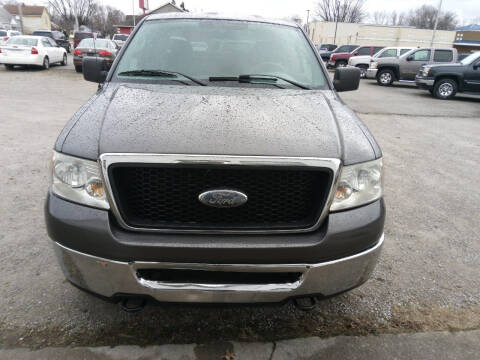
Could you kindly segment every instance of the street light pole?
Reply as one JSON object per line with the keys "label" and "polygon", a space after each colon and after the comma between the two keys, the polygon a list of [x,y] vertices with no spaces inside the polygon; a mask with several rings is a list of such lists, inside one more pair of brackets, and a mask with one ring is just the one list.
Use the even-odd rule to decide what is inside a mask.
{"label": "street light pole", "polygon": [[307,18],[306,27],[307,33],[310,37],[309,30],[309,16],[310,10],[307,10]]}
{"label": "street light pole", "polygon": [[136,24],[135,8],[135,0],[132,0],[132,4],[133,16],[133,25],[135,28]]}
{"label": "street light pole", "polygon": [[439,3],[438,10],[436,16],[434,27],[432,35],[431,46],[429,47],[433,47],[434,42],[435,38],[435,34],[437,29],[438,23],[438,21],[440,14],[442,6],[443,0],[440,0]]}

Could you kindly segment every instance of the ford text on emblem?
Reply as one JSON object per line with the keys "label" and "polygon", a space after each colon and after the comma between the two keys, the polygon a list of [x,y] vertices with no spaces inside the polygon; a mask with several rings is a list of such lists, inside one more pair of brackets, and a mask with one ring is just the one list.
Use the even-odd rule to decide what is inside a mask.
{"label": "ford text on emblem", "polygon": [[200,202],[207,206],[219,208],[233,208],[241,206],[245,204],[248,200],[248,196],[241,192],[233,190],[212,190],[201,193],[198,198]]}

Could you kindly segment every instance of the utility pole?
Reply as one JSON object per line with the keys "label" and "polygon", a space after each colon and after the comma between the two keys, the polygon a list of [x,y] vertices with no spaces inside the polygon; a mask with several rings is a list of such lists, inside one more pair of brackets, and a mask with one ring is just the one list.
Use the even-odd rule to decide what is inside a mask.
{"label": "utility pole", "polygon": [[309,16],[310,10],[307,10],[307,15],[306,30],[308,35],[310,36],[309,31]]}
{"label": "utility pole", "polygon": [[17,6],[19,17],[20,23],[21,33],[24,34],[23,19],[23,11],[22,6],[19,2],[17,5]]}
{"label": "utility pole", "polygon": [[334,39],[333,44],[336,45],[337,30],[338,26],[339,9],[338,5],[336,5],[335,22],[335,26]]}
{"label": "utility pole", "polygon": [[436,16],[434,27],[432,35],[432,38],[430,47],[433,47],[434,42],[435,38],[435,34],[437,29],[438,23],[438,21],[440,14],[442,6],[443,0],[440,0],[439,3],[438,10]]}

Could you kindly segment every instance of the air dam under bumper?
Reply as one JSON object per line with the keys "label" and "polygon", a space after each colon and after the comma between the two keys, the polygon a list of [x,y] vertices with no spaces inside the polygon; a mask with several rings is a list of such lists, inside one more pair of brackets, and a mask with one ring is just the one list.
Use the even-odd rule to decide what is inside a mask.
{"label": "air dam under bumper", "polygon": [[[150,296],[161,302],[234,303],[280,302],[288,298],[314,294],[326,296],[334,295],[361,285],[369,278],[377,262],[384,240],[384,234],[372,248],[358,254],[332,261],[315,264],[240,264],[185,264],[142,262],[118,262],[81,253],[54,242],[55,253],[68,280],[82,288],[106,297],[112,297],[119,294],[130,294]],[[138,269],[171,269],[213,271],[273,273],[278,272],[301,273],[299,278],[296,282],[276,284],[207,284],[160,282],[141,278]]]}

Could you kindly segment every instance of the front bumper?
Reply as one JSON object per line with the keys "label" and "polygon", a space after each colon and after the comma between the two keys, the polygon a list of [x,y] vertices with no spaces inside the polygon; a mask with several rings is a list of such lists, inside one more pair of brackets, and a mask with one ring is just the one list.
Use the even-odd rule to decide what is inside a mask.
{"label": "front bumper", "polygon": [[[292,297],[313,294],[327,296],[348,290],[361,284],[368,279],[374,267],[383,242],[383,229],[385,217],[385,208],[383,200],[351,210],[329,214],[320,228],[314,232],[271,235],[209,235],[130,232],[120,227],[109,211],[101,210],[75,204],[57,197],[50,192],[45,207],[45,214],[48,233],[54,244],[59,261],[68,279],[80,287],[106,297],[111,297],[120,294],[148,295],[162,302],[276,302]],[[135,270],[146,267],[157,269],[186,269],[255,272],[293,272],[302,274],[294,283],[243,285],[164,284],[139,278]]]}
{"label": "front bumper", "polygon": [[415,79],[415,82],[418,87],[425,89],[433,89],[434,83],[435,82],[434,79],[429,79],[421,77],[420,77],[417,75]]}
{"label": "front bumper", "polygon": [[[230,303],[247,303],[280,302],[289,298],[311,295],[331,296],[356,287],[368,280],[377,262],[384,240],[383,234],[377,243],[369,249],[358,254],[332,261],[314,264],[200,264],[149,262],[120,262],[92,256],[69,249],[54,242],[55,253],[68,280],[80,287],[108,298],[125,295],[149,296],[160,302]],[[178,283],[154,281],[142,278],[138,269],[182,269],[223,272],[297,272],[302,274],[297,282],[277,284],[224,284]]]}
{"label": "front bumper", "polygon": [[368,68],[366,74],[366,78],[369,79],[376,79],[376,74],[377,76],[378,69],[374,68]]}

